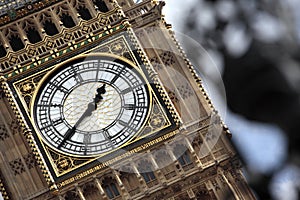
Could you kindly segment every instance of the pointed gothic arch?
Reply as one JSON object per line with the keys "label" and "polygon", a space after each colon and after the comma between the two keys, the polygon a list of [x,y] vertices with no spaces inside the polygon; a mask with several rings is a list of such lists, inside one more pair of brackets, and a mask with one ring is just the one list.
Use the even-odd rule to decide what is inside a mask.
{"label": "pointed gothic arch", "polygon": [[159,150],[161,151],[156,152],[155,157],[156,162],[162,173],[165,177],[167,180],[173,178],[171,177],[175,177],[177,175],[176,170],[176,168],[173,161],[172,160],[171,156],[169,155],[167,151],[163,150]]}
{"label": "pointed gothic arch", "polygon": [[24,31],[28,40],[31,44],[34,44],[41,41],[42,39],[39,32],[36,28],[37,27],[36,24],[33,19],[29,19],[25,20],[22,24],[22,28]]}
{"label": "pointed gothic arch", "polygon": [[89,183],[85,185],[82,188],[83,194],[86,200],[90,200],[101,199],[101,195],[99,190],[95,184],[96,183]]}
{"label": "pointed gothic arch", "polygon": [[130,164],[121,168],[120,173],[120,178],[126,189],[130,195],[131,196],[133,196],[137,194],[141,191],[140,188],[139,180],[136,174],[135,174],[133,169],[132,166],[131,167]]}
{"label": "pointed gothic arch", "polygon": [[93,0],[94,5],[96,5],[97,6],[99,11],[105,13],[109,11],[109,9],[104,1],[105,0]]}
{"label": "pointed gothic arch", "polygon": [[138,170],[142,176],[146,183],[148,183],[157,179],[154,173],[153,167],[152,163],[147,160],[143,160],[139,162],[138,166]]}
{"label": "pointed gothic arch", "polygon": [[119,196],[120,196],[120,190],[115,179],[114,178],[110,176],[106,176],[106,177],[102,179],[102,183],[101,185],[105,192],[107,197],[110,199],[113,199]]}
{"label": "pointed gothic arch", "polygon": [[20,50],[24,48],[25,46],[17,30],[17,27],[13,26],[8,28],[3,31],[6,38],[7,38],[10,45],[13,51],[15,51],[15,52]]}
{"label": "pointed gothic arch", "polygon": [[188,148],[183,144],[176,144],[174,147],[174,151],[173,149],[174,154],[176,157],[178,161],[182,168],[183,167],[193,164],[191,163],[193,163],[191,154]]}
{"label": "pointed gothic arch", "polygon": [[51,13],[47,12],[42,13],[39,17],[39,21],[42,25],[44,29],[46,34],[50,36],[53,36],[59,33],[59,31],[56,25],[53,21],[53,17]]}
{"label": "pointed gothic arch", "polygon": [[69,191],[65,194],[64,199],[67,200],[80,200],[80,198],[76,191],[74,190],[70,191]]}

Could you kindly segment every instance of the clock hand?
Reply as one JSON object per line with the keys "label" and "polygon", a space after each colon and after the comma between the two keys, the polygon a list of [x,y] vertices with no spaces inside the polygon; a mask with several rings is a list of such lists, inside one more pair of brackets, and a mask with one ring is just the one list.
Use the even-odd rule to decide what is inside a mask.
{"label": "clock hand", "polygon": [[97,93],[94,99],[95,107],[96,110],[97,108],[97,104],[104,98],[100,95],[107,93],[106,92],[105,86],[107,85],[104,84],[96,90],[97,92]]}
{"label": "clock hand", "polygon": [[87,108],[84,113],[83,113],[79,119],[72,128],[67,131],[65,135],[63,140],[62,141],[58,146],[58,148],[61,148],[64,143],[72,137],[75,133],[76,129],[79,125],[86,117],[91,116],[93,111],[97,109],[97,105],[103,98],[101,95],[106,93],[105,86],[105,84],[102,85],[102,86],[97,89],[97,93],[93,101],[89,103]]}
{"label": "clock hand", "polygon": [[95,107],[94,102],[90,102],[88,105],[87,109],[85,111],[81,116],[74,126],[66,132],[66,133],[63,140],[62,141],[58,146],[58,148],[61,148],[64,143],[72,137],[75,133],[76,129],[83,120],[87,117],[92,115],[92,113],[95,109]]}

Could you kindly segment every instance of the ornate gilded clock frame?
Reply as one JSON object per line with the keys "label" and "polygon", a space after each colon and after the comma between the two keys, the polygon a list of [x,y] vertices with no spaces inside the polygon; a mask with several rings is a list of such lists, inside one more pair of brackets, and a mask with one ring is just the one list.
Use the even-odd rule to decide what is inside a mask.
{"label": "ornate gilded clock frame", "polygon": [[[38,77],[43,77],[39,82],[35,89],[32,95],[32,99],[29,103],[29,105],[21,98],[22,103],[24,108],[28,107],[29,113],[27,113],[33,127],[36,133],[40,132],[39,131],[35,122],[33,119],[34,117],[35,106],[31,105],[36,101],[38,92],[43,88],[43,84],[46,83],[49,78],[53,73],[62,68],[66,65],[92,59],[101,59],[113,61],[118,63],[122,62],[125,66],[129,66],[136,70],[145,82],[146,87],[148,91],[150,103],[149,104],[148,111],[145,118],[146,120],[143,122],[141,127],[149,127],[150,125],[149,118],[153,112],[153,102],[158,102],[157,96],[156,96],[145,75],[138,66],[137,62],[133,63],[133,62],[123,57],[112,54],[104,53],[90,53],[86,54],[82,54],[71,58],[62,62],[57,65],[33,75],[21,80],[14,83],[14,88],[19,94],[24,95],[23,88],[28,88],[28,85],[31,85],[33,80]],[[145,134],[141,133],[142,131],[145,132],[145,128],[141,128],[143,129],[138,130],[131,139],[122,145],[113,150],[99,154],[91,155],[90,156],[78,155],[76,156],[66,152],[56,149],[55,151],[61,155],[71,156],[70,157],[74,156],[77,158],[85,160],[95,157],[98,159],[112,153],[116,151],[134,143],[141,139],[151,135],[153,132],[153,130]],[[165,127],[160,127],[158,131],[164,128],[171,123],[167,116],[166,117],[164,112],[160,112],[166,120]],[[58,169],[58,171],[64,171],[61,173],[56,172],[57,175],[62,175],[67,173],[71,170],[66,170]],[[43,148],[48,148],[50,152],[51,147],[44,147],[46,146],[52,146],[46,142],[48,141],[43,141],[44,145],[43,144]],[[39,134],[37,134],[38,138],[41,142],[44,138]],[[51,163],[55,168],[60,164],[55,163]],[[59,157],[57,162],[61,162]],[[154,117],[160,117],[158,114]],[[121,37],[121,42],[124,37]],[[155,103],[154,105],[160,105]]]}
{"label": "ornate gilded clock frame", "polygon": [[[101,170],[114,163],[166,140],[175,136],[179,131],[177,129],[181,122],[180,119],[158,77],[146,56],[127,21],[123,22],[112,27],[107,27],[98,37],[94,36],[76,44],[75,42],[69,44],[69,48],[58,52],[54,50],[51,58],[45,58],[35,59],[33,64],[23,67],[21,73],[15,71],[8,73],[1,77],[2,81],[2,87],[13,109],[34,154],[46,180],[50,186],[52,190],[56,190]],[[61,57],[60,61],[67,61],[71,54],[92,54],[95,52],[102,53],[124,60],[134,66],[138,66],[150,84],[151,92],[153,95],[153,104],[157,111],[152,112],[153,117],[161,116],[167,123],[151,131],[145,129],[151,129],[151,116],[149,116],[148,125],[145,126],[143,135],[131,142],[134,146],[126,149],[125,154],[112,153],[91,158],[70,157],[70,155],[62,154],[44,145],[41,145],[41,141],[35,132],[32,119],[30,115],[30,108],[33,96],[39,83],[45,74],[58,65],[51,63],[52,58],[56,58]],[[82,50],[84,45],[89,43],[95,43],[93,48],[86,51]],[[100,39],[101,35],[104,39]],[[105,39],[109,37],[109,41]]]}

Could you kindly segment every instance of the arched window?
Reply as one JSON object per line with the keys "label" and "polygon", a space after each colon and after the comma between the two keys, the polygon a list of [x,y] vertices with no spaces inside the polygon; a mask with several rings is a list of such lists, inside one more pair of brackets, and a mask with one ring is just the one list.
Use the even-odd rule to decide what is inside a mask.
{"label": "arched window", "polygon": [[156,178],[156,177],[154,173],[152,168],[152,164],[148,161],[144,160],[143,161],[142,160],[138,166],[138,169],[140,173],[144,179],[146,183],[150,182],[157,179]]}
{"label": "arched window", "polygon": [[9,39],[10,46],[12,47],[13,51],[17,51],[23,49],[24,47],[24,45],[21,39],[18,35],[12,35]]}
{"label": "arched window", "polygon": [[76,192],[77,191],[72,190],[74,191],[68,191],[65,196],[65,200],[80,200],[80,198]]}
{"label": "arched window", "polygon": [[122,169],[120,171],[120,178],[126,189],[130,195],[131,196],[133,196],[139,193],[140,193],[140,187],[138,178],[134,172],[131,166],[127,165],[129,166],[122,167]]}
{"label": "arched window", "polygon": [[174,153],[178,161],[182,167],[183,167],[192,163],[192,162],[189,151],[185,146],[180,144],[181,145],[176,145],[174,149]]}
{"label": "arched window", "polygon": [[92,17],[88,9],[84,7],[80,6],[78,9],[78,12],[83,20],[88,20],[92,18]]}
{"label": "arched window", "polygon": [[105,13],[109,11],[109,10],[106,4],[103,0],[93,0],[94,4],[98,7],[99,11]]}
{"label": "arched window", "polygon": [[167,179],[169,179],[176,176],[177,174],[175,169],[175,165],[173,165],[173,162],[170,156],[167,152],[163,151],[161,151],[157,153],[156,152],[155,159],[159,167],[166,178]]}
{"label": "arched window", "polygon": [[48,20],[43,23],[43,27],[47,35],[52,36],[58,34],[58,31],[54,23],[49,20]]}
{"label": "arched window", "polygon": [[213,199],[208,192],[209,191],[197,191],[195,194],[197,199],[206,200],[212,200]]}
{"label": "arched window", "polygon": [[38,32],[36,28],[36,24],[33,18],[29,18],[29,19],[22,21],[21,24],[22,28],[26,34],[27,37],[29,42],[32,44],[34,44],[42,40],[42,39],[39,32]]}
{"label": "arched window", "polygon": [[0,45],[0,58],[4,57],[4,55],[5,57],[7,53],[3,45],[1,43]]}
{"label": "arched window", "polygon": [[27,29],[26,34],[28,39],[30,43],[34,44],[42,40],[39,33],[38,32],[35,28],[31,27]]}
{"label": "arched window", "polygon": [[109,199],[112,199],[120,195],[118,188],[116,185],[116,181],[112,178],[110,177],[105,178],[102,182],[102,186],[106,194]]}
{"label": "arched window", "polygon": [[63,24],[66,28],[70,28],[75,26],[75,23],[70,15],[63,13],[60,18]]}
{"label": "arched window", "polygon": [[187,151],[185,151],[182,156],[181,155],[178,159],[179,163],[183,166],[188,165],[192,163],[191,159]]}
{"label": "arched window", "polygon": [[203,143],[202,137],[201,139],[200,135],[196,136],[195,137],[193,140],[192,145],[195,151],[198,156],[200,155],[200,151]]}
{"label": "arched window", "polygon": [[101,199],[101,195],[99,190],[98,189],[95,185],[96,184],[94,184],[90,183],[92,184],[88,184],[84,186],[83,187],[83,193],[86,200],[90,200]]}

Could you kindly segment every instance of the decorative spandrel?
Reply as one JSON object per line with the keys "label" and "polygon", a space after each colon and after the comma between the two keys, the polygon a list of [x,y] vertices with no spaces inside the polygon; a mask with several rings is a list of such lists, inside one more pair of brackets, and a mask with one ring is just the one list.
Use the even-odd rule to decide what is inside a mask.
{"label": "decorative spandrel", "polygon": [[37,86],[38,85],[40,81],[44,76],[47,72],[46,71],[44,72],[37,75],[38,76],[31,77],[17,84],[16,83],[16,87],[24,102],[26,107],[25,108],[29,111],[31,108],[30,101],[31,103],[32,98]]}
{"label": "decorative spandrel", "polygon": [[49,154],[52,160],[53,165],[58,175],[66,174],[66,173],[71,171],[85,164],[90,160],[88,159],[84,159],[76,158],[64,155],[52,149],[53,148],[46,147],[45,149]]}
{"label": "decorative spandrel", "polygon": [[150,135],[154,132],[158,132],[160,130],[161,130],[170,125],[170,122],[166,116],[166,114],[161,106],[157,101],[156,99],[153,99],[153,107],[150,117],[149,115],[149,119],[145,125],[139,136],[140,137],[147,137],[145,136]]}
{"label": "decorative spandrel", "polygon": [[136,62],[136,60],[135,60],[131,50],[130,49],[128,45],[129,44],[125,42],[127,41],[122,37],[119,37],[116,39],[104,46],[99,48],[97,48],[94,50],[95,52],[108,53],[115,55],[121,56],[133,62]]}

